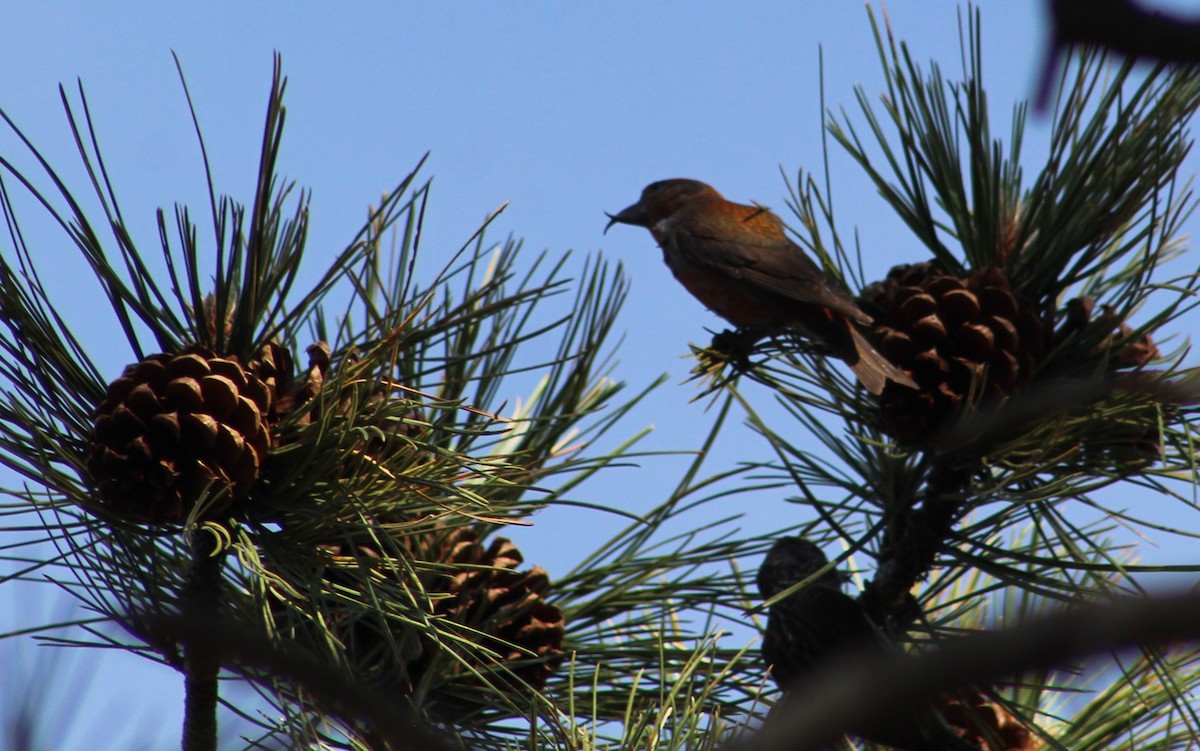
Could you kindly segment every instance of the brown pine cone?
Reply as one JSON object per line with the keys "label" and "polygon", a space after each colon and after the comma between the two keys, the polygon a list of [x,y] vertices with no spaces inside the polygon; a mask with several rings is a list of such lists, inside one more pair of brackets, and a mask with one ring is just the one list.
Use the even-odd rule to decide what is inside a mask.
{"label": "brown pine cone", "polygon": [[[506,538],[494,537],[486,547],[478,540],[478,535],[470,529],[457,529],[428,546],[433,537],[414,541],[414,546],[431,555],[426,560],[444,562],[445,573],[426,586],[426,592],[434,598],[434,614],[476,629],[487,635],[481,645],[495,652],[512,673],[531,686],[540,689],[562,663],[565,622],[560,610],[542,599],[551,584],[547,573],[540,565],[520,573],[516,568],[524,561],[520,551]],[[410,669],[422,671],[427,661],[417,660]],[[495,678],[504,683],[503,673],[495,673]]]}
{"label": "brown pine cone", "polygon": [[982,695],[973,692],[966,696],[943,704],[942,715],[946,722],[960,733],[964,739],[990,751],[1035,751],[1042,745],[1035,735],[1000,704],[987,701]]}
{"label": "brown pine cone", "polygon": [[184,521],[203,498],[208,505],[202,512],[206,519],[223,512],[244,496],[258,478],[270,444],[268,426],[264,418],[271,406],[271,390],[233,357],[219,357],[201,348],[190,348],[178,354],[156,354],[130,366],[108,387],[104,401],[97,407],[86,466],[97,486],[100,503],[108,510],[132,521],[174,525]]}
{"label": "brown pine cone", "polygon": [[880,397],[886,430],[902,442],[920,445],[933,439],[964,407],[983,398],[1009,395],[1031,380],[1036,362],[1046,348],[1046,328],[1039,318],[1034,302],[1010,286],[1007,276],[1000,268],[980,269],[960,278],[945,273],[934,261],[894,267],[885,280],[866,288],[863,298],[879,310],[873,339],[880,352],[917,381],[919,389],[888,388]]}
{"label": "brown pine cone", "polygon": [[1139,369],[1162,356],[1150,335],[1146,334],[1136,340],[1132,339],[1133,328],[1120,319],[1111,306],[1102,305],[1100,315],[1095,314],[1096,302],[1092,297],[1083,296],[1067,301],[1061,323],[1054,334],[1055,343],[1062,343],[1075,336],[1088,336],[1090,329],[1099,333],[1092,334],[1098,342],[1095,348],[1095,355],[1108,358],[1108,370]]}
{"label": "brown pine cone", "polygon": [[[281,344],[273,342],[263,346],[257,357],[248,364],[249,369],[268,386],[273,396],[271,411],[267,414],[268,423],[273,427],[283,421],[297,409],[307,404],[320,390],[331,365],[331,354],[329,345],[324,342],[318,342],[308,347],[309,364],[300,381],[295,378],[294,363],[290,350]],[[312,413],[306,413],[300,423],[307,424],[312,421]]]}
{"label": "brown pine cone", "polygon": [[[455,640],[430,641],[399,621],[368,610],[357,612],[347,608],[344,596],[329,611],[339,613],[330,624],[346,650],[348,660],[368,679],[412,694],[419,688],[426,699],[469,712],[474,697],[489,701],[472,670],[479,672],[492,686],[521,691],[513,677],[538,690],[562,663],[565,622],[560,610],[543,599],[550,583],[546,570],[536,566],[524,572],[517,570],[523,559],[518,549],[506,538],[494,538],[485,546],[472,529],[459,529],[400,534],[393,538],[401,554],[434,566],[421,574],[420,591],[413,590],[412,602],[429,604],[426,616],[458,625],[445,628],[474,643],[470,648],[455,644]],[[352,546],[337,544],[322,546],[321,559],[330,563],[318,577],[329,585],[312,595],[324,598],[324,591],[362,591],[365,574],[361,569],[369,567],[371,576],[404,577],[407,586],[410,565],[382,564],[384,558],[373,541]],[[381,532],[392,525],[380,525]]]}

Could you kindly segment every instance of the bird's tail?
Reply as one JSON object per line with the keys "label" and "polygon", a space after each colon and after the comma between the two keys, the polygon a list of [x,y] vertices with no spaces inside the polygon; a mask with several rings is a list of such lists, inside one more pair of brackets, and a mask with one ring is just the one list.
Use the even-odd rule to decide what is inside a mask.
{"label": "bird's tail", "polygon": [[857,357],[855,361],[848,363],[859,380],[870,393],[877,395],[881,393],[889,380],[913,389],[919,388],[909,375],[902,371],[879,352],[863,337],[854,324],[847,319],[846,324],[851,336]]}

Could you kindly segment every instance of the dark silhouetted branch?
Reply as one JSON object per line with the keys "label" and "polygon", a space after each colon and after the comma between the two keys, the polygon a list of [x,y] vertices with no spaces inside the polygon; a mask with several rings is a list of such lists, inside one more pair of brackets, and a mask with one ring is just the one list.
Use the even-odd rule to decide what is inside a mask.
{"label": "dark silhouetted branch", "polygon": [[994,684],[1030,669],[1060,667],[1082,658],[1146,644],[1165,645],[1200,639],[1200,594],[1190,594],[1082,607],[1000,631],[982,633],[949,642],[937,650],[922,655],[841,663],[788,695],[760,733],[746,745],[756,751],[801,751],[823,747],[851,727],[868,729],[884,725],[899,715],[916,713],[938,695],[965,686]]}
{"label": "dark silhouetted branch", "polygon": [[131,626],[152,641],[182,643],[186,652],[199,651],[219,660],[220,664],[235,669],[247,669],[270,674],[282,681],[296,685],[326,713],[360,730],[374,749],[395,751],[462,751],[461,747],[438,734],[426,725],[406,703],[404,697],[390,697],[364,685],[343,671],[320,662],[292,647],[273,643],[261,634],[239,625],[180,616],[134,615],[129,618]]}

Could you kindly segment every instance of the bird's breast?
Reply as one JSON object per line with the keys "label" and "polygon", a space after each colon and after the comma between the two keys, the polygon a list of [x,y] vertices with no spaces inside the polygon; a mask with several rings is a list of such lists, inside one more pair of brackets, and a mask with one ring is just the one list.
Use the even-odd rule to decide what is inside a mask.
{"label": "bird's breast", "polygon": [[684,256],[668,244],[663,244],[664,260],[677,280],[697,299],[709,309],[737,327],[768,329],[781,328],[786,322],[788,305],[777,297],[720,271],[687,261]]}

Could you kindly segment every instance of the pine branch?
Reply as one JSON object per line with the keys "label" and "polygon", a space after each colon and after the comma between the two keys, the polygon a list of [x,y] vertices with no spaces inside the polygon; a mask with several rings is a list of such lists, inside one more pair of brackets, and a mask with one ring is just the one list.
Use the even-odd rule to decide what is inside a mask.
{"label": "pine branch", "polygon": [[131,620],[142,631],[156,640],[183,643],[186,650],[202,652],[225,664],[245,670],[251,668],[299,685],[324,708],[329,717],[338,717],[350,723],[364,722],[363,734],[372,741],[376,749],[418,749],[422,751],[461,748],[430,728],[398,699],[381,697],[378,692],[326,664],[314,660],[296,648],[277,644],[252,630],[215,619],[186,616],[146,616],[132,615]]}
{"label": "pine branch", "polygon": [[[617,404],[623,385],[611,378],[607,339],[627,288],[621,268],[590,258],[575,279],[570,257],[543,255],[527,264],[517,241],[490,245],[481,226],[431,282],[413,277],[428,186],[411,173],[371,211],[362,229],[307,291],[294,289],[306,239],[307,193],[288,211],[292,186],[274,174],[284,119],[284,78],[275,66],[253,199],[245,205],[215,195],[203,137],[199,141],[210,188],[211,247],[206,248],[187,208],[176,207],[174,241],[163,211],[155,217],[168,276],[157,280],[132,240],[106,169],[86,99],[80,117],[63,97],[76,142],[118,251],[110,254],[72,192],[26,138],[41,171],[26,176],[0,157],[0,167],[60,225],[90,264],[105,299],[123,324],[135,363],[107,386],[37,277],[36,251],[25,245],[6,183],[0,192],[16,254],[0,256],[2,375],[12,386],[0,401],[0,462],[28,477],[31,488],[13,490],[13,512],[40,512],[43,536],[60,546],[56,559],[25,564],[28,570],[46,572],[133,638],[97,637],[176,668],[188,676],[188,744],[212,746],[217,672],[225,659],[203,641],[181,644],[143,625],[175,614],[194,620],[197,610],[273,641],[287,639],[308,658],[386,687],[419,709],[500,739],[511,735],[510,718],[554,713],[538,689],[561,660],[562,621],[546,571],[520,569],[521,553],[495,533],[551,503],[573,503],[569,493],[583,478],[624,461],[637,436],[606,453],[591,449],[646,392]],[[261,666],[224,663],[258,684],[284,717],[277,729],[299,742],[358,742],[355,726],[334,731],[335,741],[318,729],[321,707]],[[122,432],[105,433],[101,420],[123,420],[131,413],[144,425],[216,425],[226,460],[201,445],[178,450],[179,435],[141,433],[141,450],[126,451]],[[224,472],[238,458],[252,473],[230,487],[215,470],[198,498],[173,478],[190,464],[193,451]],[[180,534],[182,525],[220,534],[231,564],[217,569]],[[259,427],[215,405],[181,408],[154,375],[175,368],[170,387],[207,400],[221,392]],[[515,374],[541,377],[519,411],[503,407]],[[331,332],[324,307],[333,290],[349,292],[346,312]],[[158,475],[121,478],[117,472],[145,453]],[[389,270],[381,249],[393,226],[401,230],[396,261]],[[292,356],[306,330],[322,337],[308,346],[307,368]],[[128,507],[103,485],[110,480],[141,496]],[[48,181],[67,208],[60,211],[40,189],[37,180]],[[187,390],[199,367],[211,392]],[[551,353],[540,361],[521,354],[533,344]],[[213,273],[200,271],[205,256],[216,260]],[[558,296],[571,310],[548,310]],[[143,322],[153,344],[139,342]]]}
{"label": "pine branch", "polygon": [[[188,751],[202,751],[217,748],[218,675],[222,658],[209,647],[192,641],[184,643],[185,698],[183,748]],[[201,529],[192,534],[192,563],[182,600],[183,609],[180,617],[191,621],[206,630],[221,620],[221,570],[225,552],[219,549],[219,537]]]}

